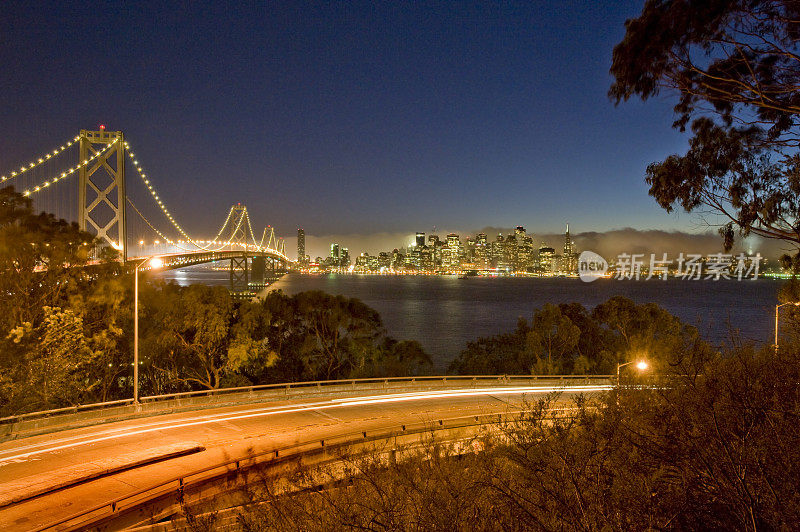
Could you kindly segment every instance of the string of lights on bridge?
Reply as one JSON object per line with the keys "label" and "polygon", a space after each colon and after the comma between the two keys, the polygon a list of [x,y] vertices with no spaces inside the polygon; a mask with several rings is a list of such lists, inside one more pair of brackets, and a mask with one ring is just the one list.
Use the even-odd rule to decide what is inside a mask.
{"label": "string of lights on bridge", "polygon": [[32,188],[24,191],[23,195],[27,197],[31,196],[31,194],[35,193],[54,184],[71,175],[81,168],[86,166],[91,162],[100,157],[106,152],[110,150],[116,143],[118,141],[114,140],[105,148],[97,152],[74,167],[72,167],[55,177],[49,179]]}
{"label": "string of lights on bridge", "polygon": [[1,183],[27,172],[61,153],[70,147],[79,140],[80,136],[76,136],[75,138],[55,149],[51,152],[49,152],[35,159],[27,165],[21,166],[20,170],[11,172],[7,175],[0,176],[0,183]]}
{"label": "string of lights on bridge", "polygon": [[[186,242],[193,245],[202,251],[218,251],[227,245],[228,246],[237,243],[228,241],[223,242],[217,241],[223,233],[233,213],[233,209],[229,210],[228,216],[216,236],[210,241],[201,241],[192,239],[174,218],[166,206],[161,199],[157,191],[148,178],[146,173],[138,161],[128,141],[125,141],[126,152],[131,160],[140,177],[150,193],[153,199],[159,207],[164,215],[175,228],[186,240]],[[185,251],[194,251],[182,247],[172,240],[168,239],[149,222],[138,209],[135,210],[154,231],[171,244]],[[241,227],[242,219],[240,218],[239,222],[231,234],[235,234]],[[252,236],[252,228],[249,218],[245,210],[245,214]],[[217,250],[211,249],[214,246],[220,246]]]}
{"label": "string of lights on bridge", "polygon": [[[189,242],[197,247],[202,251],[216,252],[221,250],[226,246],[234,245],[240,243],[231,241],[222,241],[218,240],[229,222],[233,212],[233,208],[231,208],[226,219],[217,235],[211,240],[200,240]],[[183,247],[184,241],[180,240],[175,241],[166,236],[153,225],[141,212],[135,205],[131,199],[127,198],[128,202],[135,211],[155,233],[167,243],[174,246],[183,251],[191,252],[197,250]],[[239,222],[232,232],[233,235],[238,231],[241,226],[243,217],[240,217]],[[215,249],[210,249],[213,245],[220,246]],[[198,243],[208,245],[203,247],[198,246]],[[256,249],[263,249],[260,245]],[[156,240],[155,244],[160,243]],[[143,244],[142,240],[139,244]]]}
{"label": "string of lights on bridge", "polygon": [[182,235],[191,243],[195,245],[195,243],[173,217],[161,200],[158,194],[147,178],[147,176],[143,169],[139,164],[135,157],[135,155],[131,149],[129,142],[125,141],[124,143],[126,150],[125,150],[137,171],[151,195],[166,217],[179,232]]}
{"label": "string of lights on bridge", "polygon": [[[257,251],[269,250],[278,252],[285,255],[285,251],[275,238],[274,234],[274,230],[271,226],[267,226],[262,233],[261,241],[258,244],[255,240],[251,222],[246,207],[243,207],[244,212],[231,232],[231,234],[236,234],[241,228],[242,224],[246,219],[254,246]],[[201,248],[200,251],[215,252],[221,251],[224,247],[234,245],[241,245],[241,242],[237,242],[229,240],[225,241],[218,240],[229,223],[235,209],[232,206],[220,230],[212,240],[197,240],[192,242],[197,248],[197,243],[208,245]],[[143,214],[135,205],[131,199],[127,198],[128,202],[135,211],[156,234],[168,244],[172,245],[183,251],[198,251],[193,249],[183,247],[182,244],[189,243],[182,240],[173,240],[166,236],[155,227]],[[267,240],[267,232],[269,229],[269,238],[266,248],[263,241]],[[212,246],[220,246],[212,250]],[[280,239],[280,244],[283,244],[283,239]],[[154,244],[159,244],[159,241],[155,241]],[[145,242],[140,241],[140,246]]]}

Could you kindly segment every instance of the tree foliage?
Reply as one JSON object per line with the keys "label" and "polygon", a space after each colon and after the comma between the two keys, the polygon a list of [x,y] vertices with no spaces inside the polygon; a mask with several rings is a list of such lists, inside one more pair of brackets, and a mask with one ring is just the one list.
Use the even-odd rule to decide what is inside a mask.
{"label": "tree foliage", "polygon": [[257,320],[262,324],[257,335],[273,363],[268,365],[259,364],[244,372],[252,379],[259,382],[278,382],[290,380],[310,380],[378,376],[395,376],[423,374],[431,369],[430,358],[417,342],[396,340],[387,336],[378,313],[357,299],[330,295],[318,291],[302,292],[291,297],[279,291],[272,291],[250,311],[262,316]]}
{"label": "tree foliage", "polygon": [[63,303],[85,283],[90,275],[84,269],[74,267],[85,265],[89,259],[89,253],[97,242],[91,234],[79,230],[77,224],[71,224],[45,213],[33,214],[30,199],[14,191],[12,187],[0,188],[0,291],[4,296],[0,301],[0,329],[5,331],[24,322],[34,322],[43,319],[43,307]]}
{"label": "tree foliage", "polygon": [[206,388],[219,388],[225,376],[227,363],[227,357],[235,315],[234,302],[224,287],[211,287],[197,284],[184,289],[173,284],[166,284],[157,289],[147,291],[142,298],[142,346],[149,355],[146,360],[152,370],[164,374],[156,382],[163,381],[165,376],[167,382],[193,384]]}
{"label": "tree foliage", "polygon": [[615,80],[608,95],[618,103],[636,96],[646,100],[665,90],[677,95],[675,128],[692,131],[688,152],[647,166],[647,179],[652,197],[667,211],[679,206],[689,212],[703,207],[727,220],[720,230],[729,249],[737,232],[741,235],[755,234],[800,244],[800,158],[797,153],[800,132],[797,122],[800,105],[800,6],[795,0],[647,0],[639,17],[627,21],[625,38],[614,48],[611,72]]}
{"label": "tree foliage", "polygon": [[79,230],[78,226],[44,213],[34,215],[29,199],[7,187],[0,190],[0,339],[0,411],[11,412],[59,407],[86,401],[107,399],[119,386],[117,380],[122,334],[121,306],[124,295],[118,276],[119,268],[110,261],[114,254],[100,249],[100,261],[88,266],[91,249],[99,250],[98,243],[91,234]]}
{"label": "tree foliage", "polygon": [[514,332],[471,341],[450,367],[450,371],[460,374],[613,374],[618,363],[644,358],[658,370],[678,362],[683,354],[696,349],[703,350],[709,348],[700,338],[696,329],[683,323],[664,309],[653,303],[638,305],[625,297],[617,296],[597,306],[590,312],[578,303],[554,305],[548,304],[535,312],[530,323],[523,319],[518,322]]}
{"label": "tree foliage", "polygon": [[401,376],[425,373],[430,370],[430,359],[417,342],[399,341],[387,336],[378,314],[359,300],[317,292],[304,292],[291,296],[275,291],[268,293],[262,301],[233,301],[225,288],[196,285],[182,287],[172,284],[155,284],[145,289],[141,299],[143,393],[167,393],[195,389],[284,382],[379,376]]}

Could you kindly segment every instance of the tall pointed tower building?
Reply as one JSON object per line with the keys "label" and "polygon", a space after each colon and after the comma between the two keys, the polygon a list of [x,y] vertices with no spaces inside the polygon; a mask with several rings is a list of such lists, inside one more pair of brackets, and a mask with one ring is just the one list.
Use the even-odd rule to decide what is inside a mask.
{"label": "tall pointed tower building", "polygon": [[571,239],[568,222],[566,225],[564,249],[563,248],[562,268],[565,273],[577,273],[577,250],[574,243]]}

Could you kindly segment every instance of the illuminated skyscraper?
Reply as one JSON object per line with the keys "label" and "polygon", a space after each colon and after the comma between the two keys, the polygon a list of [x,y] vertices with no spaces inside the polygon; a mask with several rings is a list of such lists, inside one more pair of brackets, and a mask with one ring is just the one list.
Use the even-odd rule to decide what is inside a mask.
{"label": "illuminated skyscraper", "polygon": [[569,273],[573,273],[577,272],[577,253],[574,242],[571,239],[569,229],[569,223],[566,224],[565,239],[562,262],[562,271]]}
{"label": "illuminated skyscraper", "polygon": [[525,228],[521,226],[517,226],[515,230],[515,234],[517,249],[516,259],[514,266],[516,271],[527,271],[533,268],[534,258],[535,253],[532,236],[527,234]]}
{"label": "illuminated skyscraper", "polygon": [[425,246],[425,233],[423,232],[417,232],[415,236],[415,243],[417,247],[421,248]]}
{"label": "illuminated skyscraper", "polygon": [[298,228],[297,233],[297,263],[303,263],[306,261],[305,246],[305,234],[304,229]]}
{"label": "illuminated skyscraper", "polygon": [[436,234],[432,234],[428,236],[428,246],[430,249],[430,263],[429,267],[432,269],[436,269],[437,267],[441,266],[442,258],[442,251],[443,243]]}
{"label": "illuminated skyscraper", "polygon": [[554,273],[558,266],[557,256],[554,248],[550,247],[543,243],[539,250],[539,270],[544,273]]}
{"label": "illuminated skyscraper", "polygon": [[490,246],[487,241],[487,237],[485,233],[478,233],[475,240],[475,262],[477,267],[482,268],[488,268],[490,265]]}
{"label": "illuminated skyscraper", "polygon": [[449,233],[446,238],[446,247],[443,249],[442,264],[445,268],[452,270],[456,270],[460,265],[461,245],[459,235],[454,233]]}

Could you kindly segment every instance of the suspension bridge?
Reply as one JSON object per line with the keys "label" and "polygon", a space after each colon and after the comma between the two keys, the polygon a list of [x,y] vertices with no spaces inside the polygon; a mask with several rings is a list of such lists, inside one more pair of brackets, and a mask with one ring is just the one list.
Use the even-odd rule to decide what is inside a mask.
{"label": "suspension bridge", "polygon": [[[121,261],[132,264],[144,263],[150,258],[158,256],[165,269],[175,269],[209,263],[227,264],[231,291],[238,294],[252,293],[284,273],[293,263],[285,254],[285,240],[277,237],[272,225],[266,225],[257,240],[247,207],[239,203],[230,207],[228,214],[215,236],[209,239],[193,238],[176,220],[160,195],[152,178],[144,169],[121,131],[107,131],[102,126],[98,131],[81,130],[77,136],[46,153],[0,176],[0,186],[13,185],[18,192],[31,199],[35,210],[51,213],[57,218],[77,222],[80,228],[97,236],[101,243],[117,250]],[[126,180],[126,168],[133,169],[137,179]]]}

